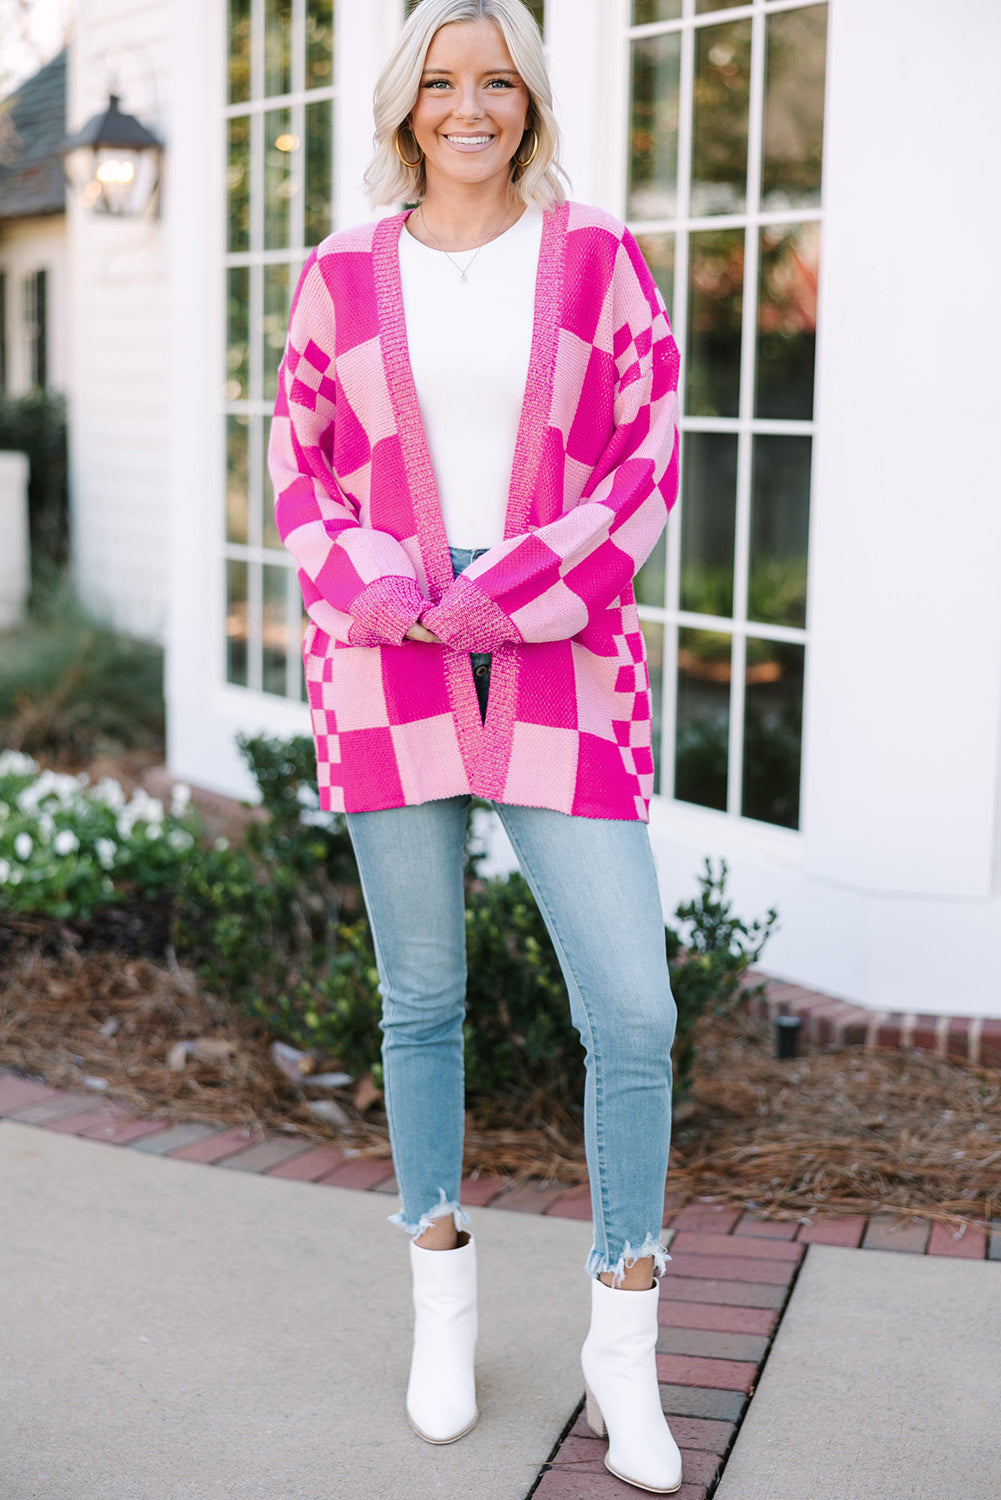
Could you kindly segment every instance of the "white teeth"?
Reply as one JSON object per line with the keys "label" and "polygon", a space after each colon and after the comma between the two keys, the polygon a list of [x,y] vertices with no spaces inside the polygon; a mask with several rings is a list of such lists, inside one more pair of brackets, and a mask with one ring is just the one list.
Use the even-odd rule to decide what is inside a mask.
{"label": "white teeth", "polygon": [[458,136],[449,136],[448,140],[466,144],[486,144],[493,138],[489,136],[474,137]]}

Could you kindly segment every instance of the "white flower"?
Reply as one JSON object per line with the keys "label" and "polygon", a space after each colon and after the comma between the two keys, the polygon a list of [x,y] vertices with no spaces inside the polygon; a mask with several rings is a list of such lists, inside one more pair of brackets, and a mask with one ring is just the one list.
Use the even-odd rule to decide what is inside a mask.
{"label": "white flower", "polygon": [[336,823],[336,813],[317,809],[313,811],[305,811],[300,814],[300,822],[307,826],[322,829],[331,829]]}
{"label": "white flower", "polygon": [[109,776],[100,780],[94,788],[91,795],[94,800],[102,803],[116,811],[123,809],[126,804],[126,798],[121,785]]}
{"label": "white flower", "polygon": [[56,854],[63,857],[77,852],[80,846],[78,836],[70,830],[64,829],[57,834],[53,842],[53,847]]}
{"label": "white flower", "polygon": [[310,784],[300,782],[296,791],[296,798],[301,808],[314,809],[319,808],[319,800],[318,793]]}
{"label": "white flower", "polygon": [[120,839],[127,842],[132,837],[133,826],[132,821],[127,812],[122,811],[119,815],[116,821],[116,829]]}
{"label": "white flower", "polygon": [[228,850],[230,846],[230,841],[224,837],[219,837],[214,842],[214,847],[217,852],[224,852]]}
{"label": "white flower", "polygon": [[110,869],[114,863],[117,847],[113,840],[106,838],[97,838],[95,845],[97,856],[103,869]]}
{"label": "white flower", "polygon": [[39,816],[38,821],[38,832],[40,840],[46,842],[50,842],[55,831],[55,825],[51,814],[42,812]]}
{"label": "white flower", "polygon": [[33,775],[39,770],[38,764],[30,757],[15,750],[7,749],[0,752],[0,776],[7,775]]}
{"label": "white flower", "polygon": [[180,818],[188,808],[192,795],[190,786],[179,782],[172,787],[170,807],[171,817]]}
{"label": "white flower", "polygon": [[11,866],[6,860],[0,859],[0,885],[7,884],[10,878],[11,872]]}
{"label": "white flower", "polygon": [[193,846],[194,840],[191,834],[182,829],[174,829],[167,836],[167,841],[170,847],[177,852],[185,852]]}
{"label": "white flower", "polygon": [[125,810],[131,817],[133,821],[141,821],[157,824],[162,823],[164,816],[164,810],[162,802],[150,796],[142,787],[136,789],[130,802]]}
{"label": "white flower", "polygon": [[16,856],[22,861],[27,861],[30,857],[34,846],[31,837],[25,832],[21,832],[16,837],[14,841],[14,848]]}
{"label": "white flower", "polygon": [[150,841],[155,841],[161,837],[162,830],[158,823],[154,822],[149,822],[146,827],[146,838]]}

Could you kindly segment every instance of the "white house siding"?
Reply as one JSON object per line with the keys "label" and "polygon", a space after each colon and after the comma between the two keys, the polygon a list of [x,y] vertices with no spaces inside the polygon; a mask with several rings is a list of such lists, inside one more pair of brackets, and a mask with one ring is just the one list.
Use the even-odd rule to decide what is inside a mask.
{"label": "white house siding", "polygon": [[41,270],[46,271],[47,387],[53,391],[66,391],[70,373],[69,268],[66,221],[62,214],[7,222],[0,227],[0,270],[6,275],[7,392],[12,395],[23,394],[31,384],[30,353],[23,326],[23,287],[25,280]]}
{"label": "white house siding", "polygon": [[[960,0],[946,12],[930,0],[831,0],[830,17],[815,478],[812,506],[802,824],[796,833],[678,803],[655,801],[651,825],[667,911],[689,894],[705,856],[727,858],[736,909],[751,915],[777,904],[782,924],[765,957],[769,972],[881,1009],[1001,1015],[1001,591],[997,586],[1001,516],[992,461],[1001,404],[995,369],[1001,314],[987,284],[1001,217],[991,182],[993,62],[1001,42],[1001,11],[994,0]],[[308,715],[298,704],[224,686],[221,584],[222,452],[217,371],[222,368],[222,72],[224,4],[175,0],[177,109],[169,143],[179,211],[166,224],[171,275],[171,561],[168,681],[171,767],[180,775],[228,791],[250,790],[232,739],[237,729],[306,732]],[[569,153],[577,193],[621,214],[621,165],[609,144],[626,109],[625,0],[549,0],[547,20],[557,88],[573,136]],[[369,146],[364,99],[400,7],[391,0],[341,0],[352,44],[339,50],[337,167],[344,224],[365,212],[356,186]]]}
{"label": "white house siding", "polygon": [[[72,271],[73,353],[71,381],[71,477],[73,504],[73,550],[77,581],[83,597],[127,629],[149,638],[162,639],[166,625],[167,478],[169,430],[169,269],[164,252],[164,225],[154,219],[113,221],[85,211],[74,201],[69,212]],[[107,104],[110,83],[117,81],[124,111],[135,115],[169,143],[172,127],[170,113],[174,93],[173,40],[176,7],[171,0],[80,0],[71,57],[68,108],[69,128],[75,131]],[[165,214],[172,211],[169,177],[164,188]]]}

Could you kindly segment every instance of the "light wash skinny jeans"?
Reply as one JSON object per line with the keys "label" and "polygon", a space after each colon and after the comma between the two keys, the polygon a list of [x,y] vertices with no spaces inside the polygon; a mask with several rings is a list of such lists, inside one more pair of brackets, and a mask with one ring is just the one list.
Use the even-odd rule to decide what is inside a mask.
{"label": "light wash skinny jeans", "polygon": [[[677,1017],[667,969],[663,916],[646,823],[574,817],[548,809],[494,804],[555,946],[569,995],[571,1017],[586,1050],[584,1124],[595,1238],[585,1266],[590,1275],[612,1270],[617,1280],[635,1259],[651,1255],[660,1274],[669,1258],[660,1243],[671,1126],[671,1050]],[[449,1213],[460,1228],[470,1223],[460,1204],[464,1114],[463,1032],[466,978],[463,860],[468,795],[423,804],[347,815],[375,944],[381,991],[385,1100],[402,1211],[391,1218],[414,1237]],[[459,573],[478,553],[455,550],[452,564]]]}

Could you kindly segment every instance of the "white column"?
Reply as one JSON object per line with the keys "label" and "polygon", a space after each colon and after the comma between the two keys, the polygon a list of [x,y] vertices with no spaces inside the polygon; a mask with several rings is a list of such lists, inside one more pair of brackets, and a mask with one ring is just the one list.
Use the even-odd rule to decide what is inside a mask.
{"label": "white column", "polygon": [[572,182],[571,196],[577,201],[598,204],[616,212],[609,183],[608,147],[610,139],[617,142],[621,131],[613,125],[618,101],[612,82],[610,61],[622,44],[622,31],[618,24],[619,0],[546,0],[546,39],[553,81],[557,115],[564,137],[564,162]]}
{"label": "white column", "polygon": [[997,891],[999,730],[1001,726],[1001,527],[996,454],[1001,408],[997,353],[1001,343],[1001,306],[987,284],[1001,234],[1001,204],[986,190],[996,113],[994,63],[1001,45],[1001,9],[991,0],[961,0],[947,13],[907,0],[841,0],[830,8],[830,58],[820,302],[816,469],[811,545],[809,686],[806,709],[804,827],[807,868],[814,876],[877,892],[985,899]]}
{"label": "white column", "polygon": [[30,559],[28,505],[29,459],[25,453],[0,450],[0,630],[10,628],[21,622],[27,601],[30,585]]}
{"label": "white column", "polygon": [[369,206],[362,179],[372,154],[373,116],[373,93],[378,76],[400,31],[403,14],[402,0],[341,0],[336,9],[337,23],[335,66],[335,80],[338,93],[335,122],[335,173],[338,229],[367,221],[376,216]]}

